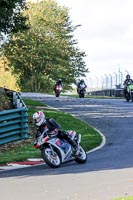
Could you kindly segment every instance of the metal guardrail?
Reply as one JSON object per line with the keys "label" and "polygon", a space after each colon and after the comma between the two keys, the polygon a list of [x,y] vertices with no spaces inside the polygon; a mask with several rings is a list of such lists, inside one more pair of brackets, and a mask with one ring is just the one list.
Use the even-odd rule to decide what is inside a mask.
{"label": "metal guardrail", "polygon": [[124,97],[124,89],[106,89],[104,90],[91,91],[87,94],[95,96],[108,96],[113,97],[111,96],[118,97]]}
{"label": "metal guardrail", "polygon": [[0,114],[0,144],[6,144],[6,143],[14,141],[28,138],[28,134],[27,136],[28,130],[28,114],[27,112],[28,110],[26,106],[21,98],[21,97],[18,92],[13,92],[13,104],[15,107],[14,109],[1,111]]}
{"label": "metal guardrail", "polygon": [[23,101],[21,97],[21,94],[17,92],[13,92],[13,103],[14,107],[19,108],[23,107],[27,107]]}

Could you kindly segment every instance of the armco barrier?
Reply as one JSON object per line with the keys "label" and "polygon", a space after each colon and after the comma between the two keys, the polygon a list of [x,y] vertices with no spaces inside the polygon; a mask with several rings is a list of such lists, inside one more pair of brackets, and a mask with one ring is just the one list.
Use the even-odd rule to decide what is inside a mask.
{"label": "armco barrier", "polygon": [[6,143],[14,141],[28,138],[28,134],[27,136],[28,130],[28,116],[27,112],[28,110],[26,106],[22,100],[20,95],[18,94],[20,93],[13,92],[13,103],[16,108],[9,110],[4,110],[0,112],[0,144],[6,144]]}
{"label": "armco barrier", "polygon": [[114,97],[112,96],[117,97],[124,97],[124,90],[122,89],[105,89],[105,90],[91,91],[88,93],[89,95],[96,96],[107,96]]}

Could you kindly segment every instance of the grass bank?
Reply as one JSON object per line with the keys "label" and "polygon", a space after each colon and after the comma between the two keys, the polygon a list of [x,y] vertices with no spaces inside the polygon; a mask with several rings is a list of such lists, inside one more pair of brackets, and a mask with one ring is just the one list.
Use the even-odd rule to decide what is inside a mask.
{"label": "grass bank", "polygon": [[122,198],[113,199],[116,200],[133,200],[133,197],[120,197]]}
{"label": "grass bank", "polygon": [[87,152],[88,151],[98,146],[102,141],[102,139],[98,132],[92,128],[92,127],[67,113],[63,112],[56,111],[55,109],[50,109],[45,105],[37,101],[32,100],[23,98],[25,99],[23,99],[28,108],[29,128],[29,133],[30,139],[29,137],[29,142],[24,140],[19,143],[15,145],[11,148],[2,152],[0,152],[0,164],[4,164],[9,162],[20,161],[24,161],[30,158],[40,157],[40,150],[38,150],[34,149],[33,144],[35,131],[35,127],[32,121],[32,116],[35,111],[41,110],[45,112],[46,118],[54,118],[61,126],[63,131],[64,130],[74,130],[82,135],[82,140],[81,144],[84,148]]}

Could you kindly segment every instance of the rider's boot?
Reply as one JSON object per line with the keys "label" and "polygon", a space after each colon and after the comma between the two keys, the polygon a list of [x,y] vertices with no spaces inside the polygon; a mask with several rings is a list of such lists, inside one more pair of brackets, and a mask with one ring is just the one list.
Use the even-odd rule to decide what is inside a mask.
{"label": "rider's boot", "polygon": [[69,139],[69,143],[70,143],[72,147],[72,151],[74,155],[77,155],[78,151],[78,146],[76,142],[70,138]]}
{"label": "rider's boot", "polygon": [[65,138],[69,143],[72,147],[72,151],[74,155],[77,155],[78,153],[78,144],[73,140],[71,138],[66,132],[63,132],[63,134]]}

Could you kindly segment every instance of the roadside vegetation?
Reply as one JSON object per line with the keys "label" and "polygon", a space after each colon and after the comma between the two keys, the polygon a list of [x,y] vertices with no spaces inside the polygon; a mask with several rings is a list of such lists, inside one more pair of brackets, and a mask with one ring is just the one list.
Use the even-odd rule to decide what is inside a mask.
{"label": "roadside vegetation", "polygon": [[72,83],[76,83],[77,78],[85,75],[89,71],[84,60],[86,56],[85,52],[79,49],[78,45],[78,41],[74,37],[74,32],[82,25],[73,25],[69,15],[69,10],[67,7],[58,5],[57,1],[51,0],[44,0],[40,1],[29,1],[26,3],[27,9],[23,11],[23,17],[28,17],[28,21],[29,29],[26,31],[21,31],[14,33],[10,34],[10,38],[3,43],[0,50],[0,58],[6,58],[8,62],[6,65],[13,70],[13,74],[18,77],[17,82],[21,91],[43,92],[47,93],[52,92],[55,82],[60,78],[62,79],[65,89],[70,89]]}
{"label": "roadside vegetation", "polygon": [[133,200],[133,197],[120,197],[122,198],[113,199],[116,200]]}
{"label": "roadside vegetation", "polygon": [[29,139],[21,141],[21,143],[17,143],[10,148],[5,148],[3,152],[2,150],[0,153],[0,164],[4,164],[10,162],[20,161],[24,161],[28,159],[29,158],[40,158],[41,154],[40,155],[40,150],[36,149],[34,149],[33,144],[34,141],[35,127],[33,123],[32,118],[33,113],[39,110],[41,110],[45,112],[46,118],[54,118],[61,126],[63,131],[64,130],[74,130],[82,135],[82,146],[86,149],[84,150],[88,151],[96,147],[101,144],[102,140],[102,139],[98,132],[90,126],[87,124],[64,112],[60,112],[54,109],[50,109],[45,105],[37,101],[32,100],[23,98],[25,99],[23,99],[28,108],[29,128]]}
{"label": "roadside vegetation", "polygon": [[3,87],[7,88],[11,90],[19,91],[20,90],[17,84],[17,75],[16,77],[13,73],[13,70],[7,66],[8,62],[6,58],[4,57],[0,57],[0,87],[2,87],[3,89]]}

